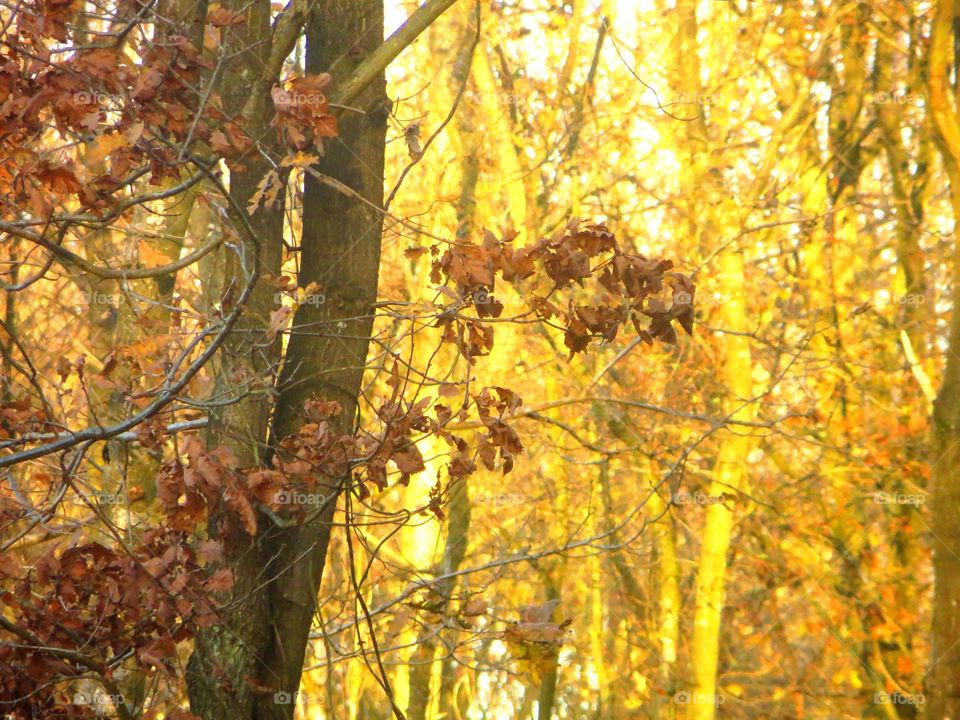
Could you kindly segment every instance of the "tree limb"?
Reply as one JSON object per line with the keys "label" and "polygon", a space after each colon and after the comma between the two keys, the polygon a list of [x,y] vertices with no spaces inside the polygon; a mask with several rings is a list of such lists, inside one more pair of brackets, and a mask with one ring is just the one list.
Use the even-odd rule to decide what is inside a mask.
{"label": "tree limb", "polygon": [[390,63],[444,12],[458,0],[429,0],[413,13],[404,24],[359,64],[351,75],[338,85],[331,94],[330,102],[345,105],[350,104],[377,75],[384,71]]}

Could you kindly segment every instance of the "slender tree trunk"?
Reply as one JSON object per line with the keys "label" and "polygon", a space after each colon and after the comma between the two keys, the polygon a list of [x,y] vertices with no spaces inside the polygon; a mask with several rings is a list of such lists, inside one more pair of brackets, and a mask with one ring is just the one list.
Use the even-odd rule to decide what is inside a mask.
{"label": "slender tree trunk", "polygon": [[929,54],[929,91],[930,109],[939,138],[943,159],[950,181],[955,227],[955,246],[952,296],[953,302],[948,351],[940,390],[934,404],[933,421],[933,494],[931,509],[933,517],[935,590],[933,603],[931,667],[928,672],[926,690],[927,718],[960,719],[960,123],[957,116],[956,96],[951,97],[948,76],[957,59],[954,54],[956,6],[953,0],[939,0],[934,20]]}
{"label": "slender tree trunk", "polygon": [[[667,507],[667,499],[661,495],[669,492],[668,488],[656,488],[657,484],[648,459],[637,453],[631,467],[631,481],[642,487],[650,487],[651,494],[646,507],[655,539],[657,604],[656,632],[660,653],[658,674],[661,687],[668,688],[675,684],[674,664],[677,660],[681,603],[680,578],[674,521]],[[610,560],[622,586],[625,597],[632,602],[636,617],[641,620],[646,602],[646,595],[627,562],[623,552],[610,553]],[[641,440],[642,432],[635,427],[629,416],[610,411],[601,403],[597,403],[593,410],[606,424],[612,434],[628,446]],[[604,517],[603,530],[610,531],[617,525],[609,473],[609,462],[604,462],[599,473],[600,491]],[[676,715],[672,697],[663,698],[653,695],[648,707],[659,718],[666,720]],[[614,370],[608,374],[618,385],[623,386],[622,377]],[[619,542],[622,534],[613,532],[610,541]],[[611,695],[611,702],[618,700]]]}
{"label": "slender tree trunk", "polygon": [[[434,675],[433,667],[438,645],[441,651],[440,694],[441,698],[440,711],[448,718],[456,717],[453,708],[454,699],[452,690],[454,686],[456,663],[444,654],[445,645],[437,640],[438,636],[423,641],[411,659],[412,663],[410,675],[410,698],[407,715],[409,720],[426,720],[432,703],[431,680]],[[471,510],[466,481],[460,481],[452,488],[447,508],[447,538],[440,574],[449,574],[458,570],[466,553]],[[441,599],[437,612],[447,612],[456,582],[455,578],[449,578],[437,584],[436,590]],[[442,692],[446,681],[446,693]]]}
{"label": "slender tree trunk", "polygon": [[[934,426],[933,461],[933,494],[931,508],[933,516],[935,585],[932,626],[932,667],[928,676],[928,718],[960,718],[960,359],[960,252],[955,252],[953,276],[953,307],[947,360],[941,387],[934,404],[933,421]],[[960,173],[954,171],[951,178],[951,191],[955,217],[960,219]],[[955,232],[956,247],[960,251],[960,226]]]}
{"label": "slender tree trunk", "polygon": [[[695,677],[694,693],[689,708],[689,717],[698,720],[712,720],[716,710],[718,662],[728,554],[734,521],[733,512],[726,502],[717,502],[707,507],[698,568],[691,661]],[[752,420],[753,407],[745,404],[752,394],[752,371],[749,339],[742,334],[749,331],[745,309],[743,256],[736,252],[727,252],[720,259],[720,280],[726,299],[723,314],[723,326],[727,329],[724,377],[732,396],[725,404],[724,412],[739,420]],[[709,493],[711,497],[722,497],[740,488],[744,478],[743,464],[753,445],[753,439],[748,435],[730,431],[723,441],[715,465]]]}
{"label": "slender tree trunk", "polygon": [[[551,720],[556,700],[556,693],[559,677],[559,658],[560,646],[552,645],[542,650],[542,655],[538,661],[538,665],[544,669],[543,676],[539,684],[536,720]],[[544,569],[542,573],[544,579],[545,599],[548,602],[561,600],[561,592],[549,570]]]}
{"label": "slender tree trunk", "polygon": [[[893,296],[899,303],[900,347],[916,381],[916,386],[894,386],[890,390],[893,399],[903,398],[903,419],[907,421],[919,385],[926,401],[923,406],[929,414],[935,393],[924,364],[929,363],[930,326],[924,274],[925,259],[919,242],[932,141],[923,135],[919,137],[914,163],[903,137],[901,125],[903,114],[893,101],[874,105],[882,134],[892,186],[896,217],[897,256],[900,265]],[[898,573],[908,577],[923,562],[923,545],[920,541],[924,520],[918,506],[898,503],[886,507],[896,520],[893,543]],[[878,90],[891,98],[896,96],[894,43],[880,41],[877,45],[874,67]],[[878,17],[878,36],[883,37],[903,37],[902,27],[909,27],[909,56],[921,57],[916,48],[919,38],[914,25],[908,22],[910,9],[905,6],[896,8],[895,14]],[[897,666],[898,658],[913,656],[914,639],[911,633],[901,633],[895,641],[882,644],[882,664],[888,668]],[[899,582],[896,586],[897,607],[917,607],[920,591],[915,583]],[[908,98],[916,94],[921,75],[912,61],[907,88]],[[908,449],[904,460],[921,460],[926,448],[919,444]],[[899,483],[896,490],[908,494],[915,491],[905,483]]]}
{"label": "slender tree trunk", "polygon": [[[471,503],[469,495],[469,487],[466,480],[462,480],[453,488],[447,510],[448,514],[447,529],[448,533],[443,566],[443,573],[451,573],[459,570],[468,549],[471,518]],[[444,718],[456,718],[465,720],[469,702],[457,692],[458,664],[454,658],[443,657],[441,667],[439,694],[440,709]],[[456,581],[451,579],[442,590],[449,601],[456,586]]]}
{"label": "slender tree trunk", "polygon": [[[734,524],[733,507],[727,502],[717,502],[707,506],[696,581],[696,592],[690,662],[694,681],[687,711],[690,720],[714,720],[718,701],[717,679],[727,568],[727,560]],[[699,188],[695,202],[689,209],[690,236],[701,239],[704,228],[722,227],[725,201],[721,175],[711,159],[710,131],[706,119],[698,51],[696,5],[695,0],[682,0],[678,5],[678,54],[675,61],[681,92],[695,100],[684,110],[687,117],[696,117],[686,124],[694,176],[694,186]],[[751,353],[746,305],[744,259],[742,250],[732,246],[719,254],[717,280],[725,301],[720,314],[721,326],[725,329],[723,378],[729,393],[723,405],[724,415],[736,420],[748,421],[754,418]],[[753,439],[745,433],[728,430],[723,438],[714,467],[709,493],[713,497],[723,497],[738,490],[746,482],[744,463],[753,445]]]}
{"label": "slender tree trunk", "polygon": [[[439,687],[431,693],[431,680],[434,676],[433,667],[438,645],[443,653],[445,646],[438,635],[421,643],[412,657],[410,666],[408,720],[426,720],[433,695],[439,695],[439,708],[444,717],[454,718],[459,710],[461,716],[466,708],[454,709],[457,663],[442,653]],[[480,145],[476,138],[479,122],[476,102],[465,102],[459,106],[454,122],[454,135],[460,139],[461,173],[460,195],[457,205],[457,238],[466,240],[477,237],[480,230],[476,194],[480,172],[479,161]],[[466,553],[471,515],[471,506],[467,481],[463,479],[452,488],[447,508],[447,535],[440,574],[449,574],[458,570]],[[470,77],[476,47],[474,41],[480,19],[472,8],[461,6],[457,15],[458,23],[462,26],[461,39],[453,64],[451,101],[464,82],[470,93],[475,86]],[[443,606],[439,611],[448,613],[450,600],[457,583],[454,578],[442,583],[438,589]]]}
{"label": "slender tree trunk", "polygon": [[[268,641],[265,556],[263,546],[240,530],[224,535],[223,512],[214,512],[209,523],[211,536],[222,539],[225,565],[232,569],[235,582],[224,601],[221,623],[199,632],[187,671],[191,710],[205,720],[243,720],[253,718],[257,695],[249,681],[261,674],[260,666]],[[223,445],[234,454],[240,467],[255,467],[262,461],[271,409],[270,387],[274,381],[280,343],[264,343],[264,334],[273,304],[273,289],[261,283],[249,298],[246,309],[218,354],[214,398],[231,401],[216,409],[206,438],[209,447]],[[244,115],[250,136],[266,142],[272,111],[269,88],[261,75],[268,58],[271,14],[270,0],[228,0],[223,7],[245,14],[246,22],[227,33],[221,91],[226,112],[233,116]],[[261,207],[248,218],[233,217],[235,224],[249,223],[255,238],[240,233],[237,242],[243,261],[233,252],[226,253],[222,279],[213,280],[230,296],[230,286],[243,286],[247,272],[279,274],[283,232],[283,205],[276,207]],[[260,180],[271,168],[257,152],[244,160],[244,169],[234,168],[230,176],[230,195],[237,206],[245,209]]]}
{"label": "slender tree trunk", "polygon": [[[332,189],[308,175],[304,196],[299,286],[318,283],[325,298],[324,304],[302,304],[296,312],[281,378],[273,435],[278,439],[296,430],[302,421],[304,402],[314,397],[339,402],[344,410],[335,429],[346,434],[354,430],[377,294],[382,222],[382,215],[370,205]],[[321,516],[306,524],[279,531],[266,538],[265,552],[270,561],[269,613],[272,631],[259,681],[290,693],[298,690],[307,642],[315,611],[336,505],[328,501]],[[385,133],[389,109],[383,72],[351,103],[356,110],[342,115],[338,136],[327,143],[324,156],[314,167],[318,172],[336,179],[377,207],[383,204]],[[306,66],[307,73],[331,72],[334,86],[383,41],[383,0],[330,0],[317,6],[308,22]],[[274,704],[269,696],[262,696],[258,707],[257,718],[292,718],[293,705]],[[347,478],[337,478],[317,491],[326,496],[339,495]]]}

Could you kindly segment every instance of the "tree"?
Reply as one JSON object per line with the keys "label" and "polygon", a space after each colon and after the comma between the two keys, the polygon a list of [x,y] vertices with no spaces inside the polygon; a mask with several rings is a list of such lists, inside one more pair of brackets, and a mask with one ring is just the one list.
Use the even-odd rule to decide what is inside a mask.
{"label": "tree", "polygon": [[[105,331],[96,347],[98,387],[112,405],[109,414],[94,400],[85,363],[58,362],[57,403],[27,369],[33,361],[8,322],[7,389],[13,396],[12,371],[24,372],[28,382],[8,404],[9,452],[0,463],[17,469],[20,483],[56,494],[48,513],[72,490],[114,537],[116,548],[94,541],[62,549],[55,538],[34,572],[16,560],[3,568],[17,620],[4,619],[4,628],[23,643],[3,662],[32,672],[4,688],[16,716],[109,702],[122,717],[139,716],[146,698],[145,678],[162,676],[175,683],[177,642],[196,638],[186,674],[191,712],[200,717],[292,717],[339,498],[348,532],[355,522],[351,506],[386,488],[389,462],[404,484],[425,465],[417,443],[433,435],[453,452],[429,510],[440,516],[443,496],[461,492],[478,459],[490,470],[510,471],[523,445],[507,421],[521,400],[507,387],[472,389],[469,380],[440,384],[440,395],[422,398],[428,375],[393,358],[385,366],[393,392],[376,409],[372,428],[357,423],[378,297],[386,128],[391,109],[384,90],[383,68],[453,1],[428,1],[384,42],[382,2],[305,4],[294,2],[277,12],[266,2],[198,6],[169,4],[132,14],[124,7],[76,32],[73,7],[37,7],[13,18],[9,92],[16,124],[6,143],[34,143],[8,166],[4,232],[44,251],[50,259],[34,278],[8,289],[8,297],[40,279],[54,263],[79,273],[95,321],[108,282],[122,292],[107,299],[109,321],[153,328],[159,342]],[[493,320],[503,312],[494,284],[521,282],[530,294],[528,309],[519,314],[560,328],[571,357],[598,340],[611,341],[630,323],[645,341],[674,340],[673,319],[690,329],[692,286],[670,266],[624,250],[606,227],[573,221],[548,238],[517,247],[511,235],[438,239],[430,249],[433,279],[452,300],[425,311],[446,345],[470,367],[494,348]],[[149,495],[124,473],[99,478],[104,492],[159,504],[120,521],[137,527],[126,534],[75,486],[95,443],[128,459],[133,440],[163,456]],[[455,413],[445,405],[446,385],[464,395],[455,417],[473,416],[486,433],[470,441],[446,429]],[[184,254],[187,228],[204,205],[213,209],[214,238]],[[124,237],[151,237],[151,212],[169,215],[156,249],[148,242],[135,248],[147,256],[124,263]],[[110,693],[91,699],[86,690],[69,702],[70,682],[91,671]],[[24,527],[13,543],[34,530],[37,511],[17,500],[7,512]],[[216,252],[210,275],[184,281],[180,273]],[[30,590],[36,580],[47,597],[74,604],[54,615]],[[375,673],[397,717],[404,717],[382,666]],[[302,73],[288,63],[306,30],[306,63]],[[47,457],[60,459],[60,479],[34,471]],[[63,397],[75,391],[79,408],[62,416]],[[156,281],[146,295],[132,294],[136,280]],[[675,292],[670,306],[655,299],[667,286]],[[285,239],[297,224],[301,235],[294,248]],[[206,426],[206,438],[176,433]],[[117,680],[114,670],[126,664],[129,680]],[[291,260],[297,265],[295,278],[283,275]],[[72,44],[52,55],[54,42]],[[88,245],[88,258],[70,248]],[[17,278],[21,256],[11,255]],[[529,642],[521,625],[515,639]]]}
{"label": "tree", "polygon": [[936,717],[949,715],[953,660],[951,393],[956,234],[952,8],[886,1],[773,3],[457,2],[125,3],[47,0],[0,8],[0,710],[15,717],[332,717],[356,720],[467,718]]}
{"label": "tree", "polygon": [[[956,610],[960,586],[960,573],[956,553],[960,546],[955,518],[960,501],[960,477],[958,473],[958,429],[960,425],[960,403],[956,396],[960,383],[960,367],[956,351],[960,348],[960,302],[960,262],[954,254],[952,279],[953,307],[946,360],[940,390],[933,406],[933,457],[934,480],[933,513],[935,590],[933,604],[931,669],[928,684],[931,717],[951,717],[960,712],[960,689],[958,675],[960,652],[956,646],[960,638],[959,616]],[[929,94],[931,114],[939,135],[937,139],[949,179],[955,228],[960,228],[960,166],[960,125],[957,121],[956,97],[950,98],[946,76],[949,67],[956,64],[951,42],[955,18],[953,6],[947,3],[938,3],[933,25],[929,50]],[[960,242],[955,238],[954,247],[960,249]]]}

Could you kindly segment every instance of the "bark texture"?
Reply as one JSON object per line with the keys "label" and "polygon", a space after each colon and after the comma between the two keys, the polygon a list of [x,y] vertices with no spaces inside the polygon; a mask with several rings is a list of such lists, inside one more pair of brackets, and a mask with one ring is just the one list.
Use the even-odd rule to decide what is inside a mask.
{"label": "bark texture", "polygon": [[[935,588],[933,606],[931,667],[926,677],[927,718],[960,719],[960,311],[960,226],[956,226],[952,297],[953,305],[948,349],[942,383],[934,404],[933,417],[933,496],[931,506],[933,519]],[[929,62],[930,111],[939,134],[941,151],[950,182],[955,224],[960,218],[960,123],[957,116],[956,96],[948,80],[951,69],[956,67],[955,44],[956,4],[951,0],[939,0],[931,38]]]}
{"label": "bark texture", "polygon": [[[375,208],[383,205],[384,153],[388,106],[383,72],[351,103],[356,110],[341,115],[338,136],[327,142],[324,155],[314,169],[351,188],[371,204],[348,196],[308,176],[304,196],[299,286],[318,283],[326,300],[321,304],[302,304],[296,314],[280,380],[280,391],[273,433],[278,439],[298,429],[305,401],[312,398],[338,401],[344,409],[337,429],[347,433],[354,429],[377,295],[382,216]],[[321,515],[309,523],[273,533],[264,541],[266,557],[270,558],[269,616],[271,635],[260,677],[261,681],[289,694],[297,690],[328,548],[336,502],[327,502]],[[331,72],[334,87],[383,41],[383,0],[333,0],[319,4],[308,21],[306,67],[308,73]],[[277,704],[264,695],[257,716],[264,718],[292,718],[293,704]],[[339,495],[347,478],[337,478],[317,491],[326,496]]]}
{"label": "bark texture", "polygon": [[[187,671],[191,710],[205,720],[253,718],[259,696],[247,680],[259,677],[270,631],[267,621],[266,570],[263,544],[238,529],[223,536],[224,564],[232,569],[235,584],[223,600],[222,622],[199,633]],[[279,343],[265,343],[264,332],[273,304],[273,289],[261,283],[250,296],[243,314],[222,347],[217,361],[214,397],[220,401],[213,414],[207,437],[208,447],[224,446],[234,454],[240,467],[254,467],[262,463],[272,403],[270,391],[279,357]],[[273,114],[269,91],[272,80],[262,74],[268,60],[271,13],[269,0],[230,0],[222,6],[245,14],[246,22],[226,33],[221,88],[224,107],[230,115],[246,117],[248,134],[268,143],[273,134],[268,127]],[[248,224],[252,233],[240,233],[237,239],[238,252],[226,252],[222,279],[211,281],[224,284],[223,304],[239,291],[249,273],[279,274],[283,232],[283,207],[261,207],[248,218],[240,216],[270,166],[259,153],[253,153],[230,175],[231,218],[236,226]],[[210,536],[219,536],[226,531],[223,511],[215,513],[210,520]]]}

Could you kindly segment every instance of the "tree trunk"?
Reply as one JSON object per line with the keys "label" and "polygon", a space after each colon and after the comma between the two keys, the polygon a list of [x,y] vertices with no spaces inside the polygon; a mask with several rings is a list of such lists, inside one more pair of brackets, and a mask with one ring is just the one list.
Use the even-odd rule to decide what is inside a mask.
{"label": "tree trunk", "polygon": [[[343,409],[336,431],[353,432],[377,295],[382,215],[368,204],[326,186],[308,174],[304,195],[299,286],[317,283],[326,300],[321,304],[304,303],[296,311],[280,381],[280,392],[274,425],[274,437],[279,439],[295,431],[300,424],[305,400],[315,397],[339,402]],[[272,633],[259,680],[286,693],[297,692],[337,502],[328,502],[319,517],[306,524],[276,532],[265,538],[265,557],[270,558],[269,610]],[[383,203],[384,157],[388,103],[383,72],[351,105],[357,109],[342,114],[338,136],[327,142],[324,156],[314,167],[316,171],[340,181],[378,208]],[[334,0],[319,4],[308,21],[306,73],[331,72],[334,87],[383,41],[383,0]],[[275,704],[270,696],[261,696],[257,718],[292,718],[294,704]],[[327,496],[339,494],[347,478],[340,478],[317,490]]]}
{"label": "tree trunk", "polygon": [[[232,569],[235,582],[224,601],[221,623],[199,632],[187,671],[191,710],[206,720],[242,720],[252,718],[257,697],[248,680],[258,676],[270,632],[266,620],[265,563],[262,545],[239,530],[223,537],[223,512],[216,512],[210,519],[210,536],[222,539],[225,565]],[[207,438],[208,447],[225,446],[237,457],[239,467],[253,467],[261,464],[271,409],[270,394],[279,354],[279,343],[264,344],[263,336],[273,305],[273,289],[260,283],[249,299],[244,312],[218,354],[214,398],[231,401],[218,407],[212,418]],[[269,78],[264,82],[262,70],[268,58],[271,14],[270,0],[231,0],[223,6],[245,15],[247,21],[226,35],[226,61],[222,75],[221,93],[227,113],[247,118],[246,130],[253,138],[272,138]],[[245,272],[279,274],[284,218],[282,203],[277,207],[261,207],[247,219],[231,215],[235,223],[249,223],[255,238],[240,233],[237,241],[244,263],[232,252],[225,253],[224,288],[245,284]],[[234,168],[230,177],[230,196],[237,207],[245,209],[258,184],[270,167],[258,152],[244,160],[244,169]]]}
{"label": "tree trunk", "polygon": [[[243,167],[231,167],[230,196],[238,212],[233,219],[250,232],[240,233],[237,253],[226,253],[224,304],[248,273],[279,275],[283,248],[284,215],[282,200],[247,217],[245,210],[259,183],[274,166],[267,158],[283,153],[275,144],[271,91],[306,19],[307,74],[331,73],[333,91],[342,110],[337,137],[327,142],[325,155],[310,171],[336,179],[357,195],[336,192],[308,173],[304,191],[299,286],[320,285],[324,304],[305,303],[297,309],[282,369],[278,373],[280,342],[265,342],[271,312],[277,310],[272,286],[257,285],[219,356],[215,394],[219,401],[228,400],[211,419],[208,444],[226,446],[244,469],[263,465],[270,457],[272,443],[295,431],[302,421],[304,402],[315,397],[339,402],[345,411],[332,429],[346,434],[354,431],[377,294],[381,236],[386,125],[389,109],[383,68],[456,0],[428,0],[388,41],[383,40],[383,0],[327,0],[306,13],[295,4],[285,9],[272,28],[270,0],[231,0],[223,4],[245,18],[226,35],[219,89],[227,115],[245,119],[244,130],[261,145],[245,157]],[[211,516],[210,534],[224,540],[224,565],[232,569],[235,583],[225,599],[222,623],[199,633],[188,670],[191,709],[205,719],[292,718],[296,703],[274,695],[297,693],[330,536],[335,503],[326,503],[324,512],[300,526],[281,530],[262,524],[256,539],[224,535],[222,511]],[[336,498],[348,478],[335,478],[319,491]],[[215,286],[221,278],[211,278],[205,285]],[[402,716],[390,697],[393,713]]]}
{"label": "tree trunk", "polygon": [[[706,510],[696,582],[696,593],[690,663],[694,682],[688,697],[687,715],[692,720],[713,720],[718,702],[717,681],[728,555],[734,524],[733,506],[725,501],[710,504]],[[704,228],[722,227],[725,212],[736,213],[727,207],[719,169],[711,159],[710,130],[706,118],[698,52],[696,5],[694,0],[678,2],[678,54],[675,61],[680,91],[694,103],[685,104],[685,116],[693,118],[687,125],[694,185],[699,188],[688,211],[691,236],[702,241]],[[723,377],[727,390],[722,413],[734,421],[751,421],[754,416],[750,327],[747,317],[743,250],[733,247],[723,249],[719,257],[717,279],[725,301],[720,312],[721,324],[725,331]],[[746,480],[744,465],[755,440],[742,431],[728,430],[723,438],[714,467],[709,496],[719,498],[738,491]]]}
{"label": "tree trunk", "polygon": [[[409,720],[423,720],[427,718],[433,697],[439,696],[439,708],[445,718],[464,716],[465,708],[459,705],[456,695],[457,662],[446,654],[441,633],[421,641],[411,658],[409,677],[409,701],[407,713]],[[461,170],[460,196],[457,202],[457,239],[467,241],[478,236],[481,228],[477,214],[477,189],[480,172],[480,145],[476,138],[479,122],[475,103],[460,103],[454,121],[453,131],[458,138]],[[465,477],[451,488],[447,510],[447,534],[440,574],[450,574],[459,570],[467,549],[471,515],[468,481]],[[479,18],[473,8],[461,6],[456,16],[461,39],[453,58],[454,71],[451,78],[450,103],[461,86],[465,86],[470,93],[475,84],[470,77],[476,46]],[[439,583],[438,591],[442,605],[438,612],[449,613],[449,603],[457,583],[455,577]],[[431,691],[431,681],[435,674],[433,668],[438,646],[441,650],[439,687]]]}
{"label": "tree trunk", "polygon": [[933,518],[935,587],[933,603],[931,668],[928,672],[926,690],[927,718],[960,719],[960,223],[960,123],[957,118],[956,97],[950,98],[948,74],[955,65],[954,46],[955,3],[951,0],[939,0],[931,36],[929,63],[930,111],[939,134],[941,151],[950,182],[955,225],[955,236],[952,297],[953,305],[948,349],[941,387],[934,404],[933,419],[933,493],[931,508]]}

